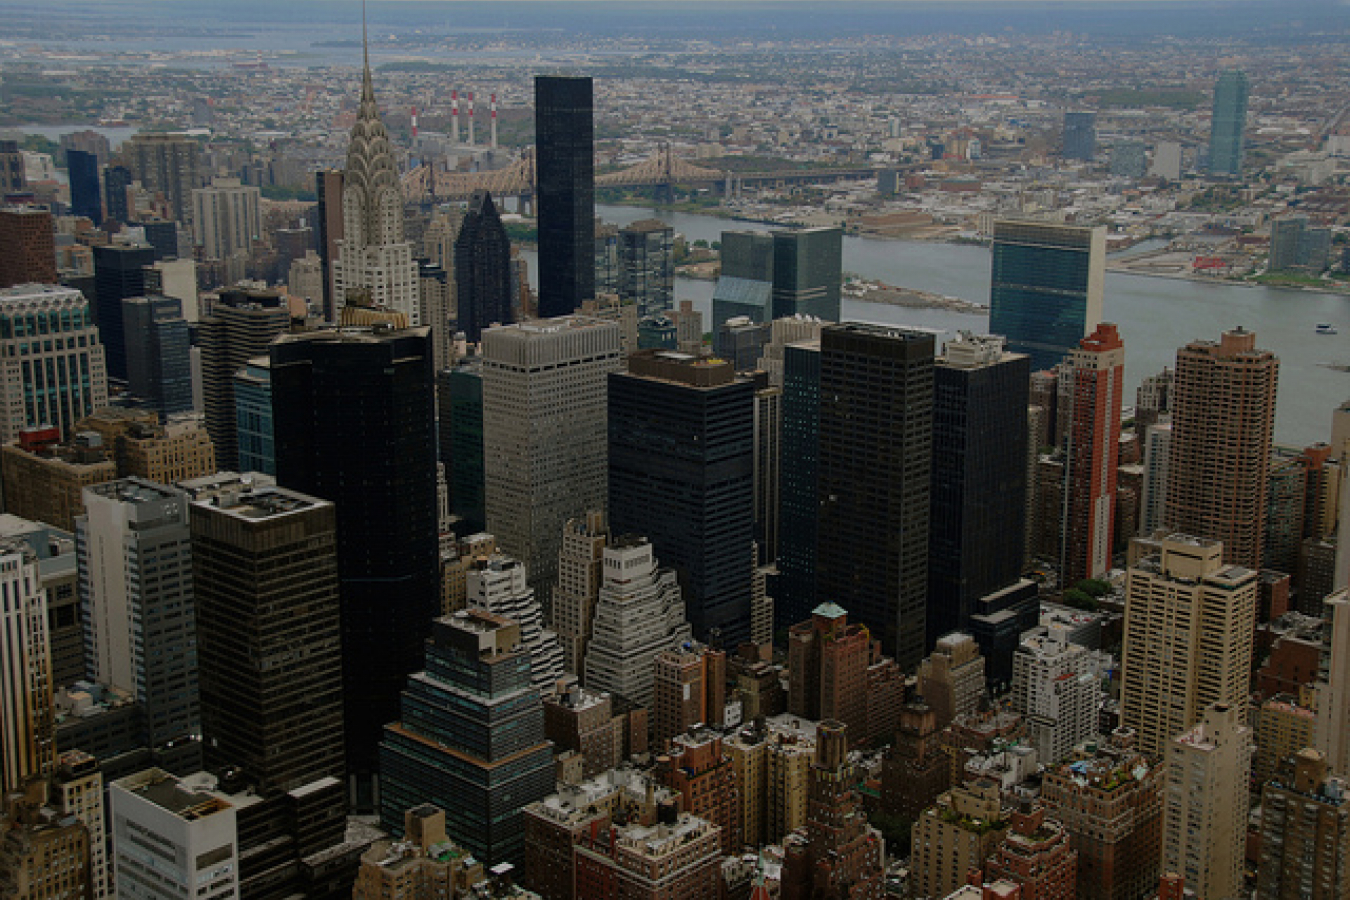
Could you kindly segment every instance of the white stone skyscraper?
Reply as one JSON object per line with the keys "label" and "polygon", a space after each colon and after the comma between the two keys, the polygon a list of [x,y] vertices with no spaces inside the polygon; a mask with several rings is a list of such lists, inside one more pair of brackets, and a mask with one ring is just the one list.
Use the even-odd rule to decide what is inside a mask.
{"label": "white stone skyscraper", "polygon": [[402,190],[387,130],[380,119],[367,53],[363,70],[363,84],[357,120],[352,130],[344,174],[342,208],[344,233],[333,265],[336,307],[340,309],[356,297],[368,297],[369,302],[405,313],[410,325],[420,325],[419,276],[411,245],[404,240]]}
{"label": "white stone skyscraper", "polygon": [[503,554],[494,554],[484,560],[479,560],[466,575],[467,607],[482,609],[520,624],[521,644],[528,650],[531,661],[533,687],[545,695],[552,693],[563,674],[563,652],[556,633],[543,627],[543,617],[533,589],[527,583],[527,569],[521,562]]}
{"label": "white stone skyscraper", "polygon": [[51,774],[55,764],[55,750],[47,596],[40,584],[37,558],[22,538],[9,538],[0,543],[0,586],[4,599],[0,614],[0,744],[0,787],[5,795],[21,789],[29,777]]}
{"label": "white stone skyscraper", "polygon": [[145,707],[146,738],[152,750],[200,732],[195,610],[186,497],[181,492],[135,476],[84,489],[85,514],[76,518],[79,585],[85,625],[86,663],[89,674],[97,682],[130,691]]}
{"label": "white stone skyscraper", "polygon": [[1012,708],[1027,718],[1031,740],[1042,763],[1049,764],[1065,759],[1079,742],[1090,739],[1098,733],[1098,713],[1103,697],[1102,676],[1113,665],[1110,655],[1068,642],[1065,626],[1051,625],[1044,634],[1032,633],[1024,637],[1013,659]]}
{"label": "white stone skyscraper", "polygon": [[566,316],[484,330],[482,340],[483,439],[486,525],[504,551],[524,562],[539,597],[551,600],[565,522],[593,510],[606,510],[608,494],[608,375],[621,367],[620,326],[614,322],[580,316]]}
{"label": "white stone skyscraper", "polygon": [[593,510],[582,517],[569,519],[564,528],[553,599],[551,623],[562,643],[565,671],[581,676],[592,627],[595,605],[603,579],[602,568],[604,548],[608,545],[609,534],[603,513]]}
{"label": "white stone skyscraper", "polygon": [[585,658],[585,684],[589,690],[617,694],[650,709],[653,701],[654,677],[653,660],[660,651],[676,649],[692,637],[679,584],[672,569],[659,569],[648,539],[628,536],[614,539],[603,552],[604,581],[600,589],[592,624],[591,639]]}

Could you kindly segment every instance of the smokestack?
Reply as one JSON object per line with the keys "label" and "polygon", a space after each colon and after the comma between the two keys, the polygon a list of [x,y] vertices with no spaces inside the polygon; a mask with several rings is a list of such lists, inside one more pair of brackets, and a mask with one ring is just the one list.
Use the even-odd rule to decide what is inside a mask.
{"label": "smokestack", "polygon": [[496,94],[494,93],[490,95],[490,147],[494,149],[498,148],[497,120],[498,116]]}
{"label": "smokestack", "polygon": [[468,94],[468,145],[473,146],[475,142],[474,96],[474,94],[471,90]]}
{"label": "smokestack", "polygon": [[458,91],[452,90],[451,114],[452,118],[452,143],[458,144],[460,140]]}

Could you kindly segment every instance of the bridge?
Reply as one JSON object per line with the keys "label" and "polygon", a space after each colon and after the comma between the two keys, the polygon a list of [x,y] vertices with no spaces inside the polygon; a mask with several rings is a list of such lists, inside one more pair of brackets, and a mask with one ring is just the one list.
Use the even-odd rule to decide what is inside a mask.
{"label": "bridge", "polygon": [[[735,173],[700,167],[678,157],[666,145],[644,161],[619,171],[603,174],[594,179],[596,188],[658,187],[666,201],[673,201],[673,189],[676,184],[704,185],[725,193],[728,181],[734,184],[771,184],[783,186],[875,177],[875,169],[868,167]],[[401,177],[405,198],[410,202],[429,203],[468,200],[476,190],[489,190],[495,198],[518,197],[527,206],[537,194],[537,172],[533,151],[527,150],[516,163],[504,168],[485,172],[469,173],[436,171],[424,163]]]}

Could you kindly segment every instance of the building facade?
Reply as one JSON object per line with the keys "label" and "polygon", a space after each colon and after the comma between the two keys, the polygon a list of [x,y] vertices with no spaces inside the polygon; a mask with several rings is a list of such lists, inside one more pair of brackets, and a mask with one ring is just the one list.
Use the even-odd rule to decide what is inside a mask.
{"label": "building facade", "polygon": [[1222,542],[1226,561],[1254,569],[1262,567],[1265,532],[1265,509],[1275,415],[1279,360],[1269,351],[1256,348],[1256,335],[1240,327],[1223,333],[1219,342],[1195,341],[1178,350],[1174,393],[1172,438],[1169,452],[1165,528]]}
{"label": "building facade", "polygon": [[881,640],[883,650],[905,670],[918,664],[925,651],[933,394],[934,339],[931,334],[873,325],[828,325],[821,331],[816,592],[819,602],[833,602],[849,610]]}
{"label": "building facade", "polygon": [[1060,573],[1061,584],[1070,585],[1086,578],[1102,578],[1113,566],[1117,498],[1116,483],[1118,471],[1125,352],[1115,325],[1101,324],[1070,355],[1062,370],[1059,390],[1069,392],[1064,503]]}
{"label": "building facade", "polygon": [[427,669],[408,680],[399,717],[385,728],[380,750],[381,793],[380,804],[381,826],[392,834],[402,835],[406,810],[429,802],[446,810],[446,834],[490,866],[506,862],[520,866],[525,858],[523,808],[553,792],[554,783],[551,744],[544,738],[544,717],[539,694],[532,684],[530,657],[521,642],[519,624],[479,610],[466,610],[436,621],[426,651]]}
{"label": "building facade", "polygon": [[544,319],[568,315],[579,309],[583,301],[595,298],[594,128],[592,80],[588,77],[536,76],[535,81],[535,119],[538,204],[540,288],[538,315]]}
{"label": "building facade", "polygon": [[427,329],[346,329],[289,336],[271,346],[271,367],[276,439],[277,481],[283,486],[336,504],[343,658],[343,689],[348,771],[361,806],[373,802],[369,796],[381,726],[397,717],[398,696],[408,676],[422,667],[424,639],[441,607],[432,372]]}
{"label": "building facade", "polygon": [[584,681],[590,689],[618,695],[650,709],[654,698],[654,661],[659,652],[676,650],[691,639],[691,630],[685,619],[685,606],[674,570],[659,567],[649,540],[624,536],[601,550],[603,580],[597,592],[590,636],[584,659]]}
{"label": "building facade", "polygon": [[946,343],[934,366],[928,598],[926,613],[927,647],[944,634],[968,628],[980,597],[1016,582],[1022,571],[1027,486],[1029,359],[1006,351],[1002,339],[963,334]]}
{"label": "building facade", "polygon": [[1182,875],[1188,888],[1199,897],[1230,900],[1246,896],[1243,874],[1252,750],[1250,729],[1246,725],[1246,705],[1233,706],[1217,703],[1207,707],[1199,724],[1173,737],[1167,747],[1162,865],[1164,870]]}
{"label": "building facade", "polygon": [[686,614],[699,640],[717,633],[731,647],[750,639],[754,525],[753,492],[753,382],[738,376],[726,361],[666,351],[640,351],[628,358],[628,370],[609,377],[609,519],[614,532],[645,535],[664,564],[676,570],[684,594]]}
{"label": "building facade", "polygon": [[1242,71],[1230,70],[1221,73],[1215,85],[1213,101],[1209,147],[1209,170],[1212,175],[1237,177],[1241,175],[1245,148],[1245,130],[1249,86],[1247,76]]}
{"label": "building facade", "polygon": [[[108,403],[106,357],[88,303],[79,291],[64,287],[29,285],[0,290],[0,411],[4,411],[0,429],[0,438],[5,444],[17,440],[20,429],[54,424],[66,441],[73,437],[75,421]],[[56,336],[37,340],[39,335]]]}
{"label": "building facade", "polygon": [[1245,707],[1249,687],[1258,573],[1235,565],[1224,565],[1220,543],[1176,534],[1163,539],[1158,553],[1138,559],[1127,571],[1125,633],[1121,661],[1121,723],[1138,734],[1139,748],[1146,753],[1162,756],[1173,737],[1193,727],[1212,703]]}
{"label": "building facade", "polygon": [[620,366],[619,327],[614,323],[580,316],[541,320],[487,330],[482,341],[482,431],[486,525],[503,550],[525,563],[533,586],[541,597],[551,598],[564,524],[571,518],[607,508],[607,376]]}
{"label": "building facade", "polygon": [[496,325],[504,325],[513,323],[510,269],[510,243],[496,206],[487,191],[476,191],[472,197],[454,243],[454,275],[457,294],[457,330],[463,332],[470,343],[478,343],[485,328]]}
{"label": "building facade", "polygon": [[336,243],[337,257],[332,266],[335,313],[350,302],[366,303],[403,313],[411,326],[421,324],[417,262],[413,258],[412,245],[404,240],[403,197],[396,163],[387,130],[380,119],[368,59],[365,64],[357,120],[351,133],[342,184],[342,236]]}
{"label": "building facade", "polygon": [[990,332],[1007,337],[1009,351],[1028,354],[1033,371],[1048,370],[1070,353],[1101,321],[1105,274],[1105,228],[1061,225],[1029,221],[998,221],[994,225],[990,314]]}

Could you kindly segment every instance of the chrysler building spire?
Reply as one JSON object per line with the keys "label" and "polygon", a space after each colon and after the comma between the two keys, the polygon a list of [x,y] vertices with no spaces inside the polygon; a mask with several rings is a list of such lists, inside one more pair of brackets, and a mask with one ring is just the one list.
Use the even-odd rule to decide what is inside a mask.
{"label": "chrysler building spire", "polygon": [[363,64],[361,94],[356,121],[352,129],[345,167],[342,203],[344,234],[334,275],[339,305],[345,305],[358,294],[369,302],[407,313],[409,324],[421,324],[417,299],[417,266],[412,257],[411,248],[404,240],[403,215],[403,195],[395,158],[388,133],[381,120],[373,86],[368,47],[368,35],[363,2]]}

